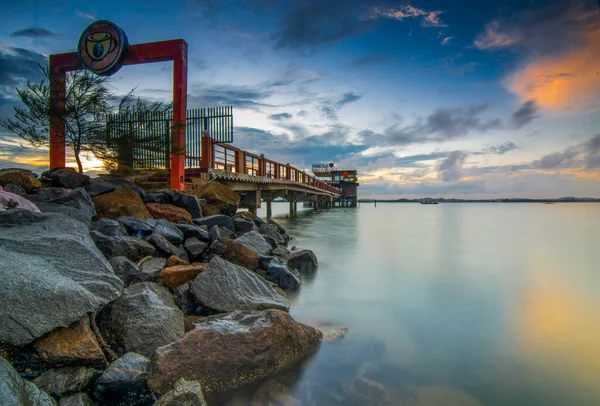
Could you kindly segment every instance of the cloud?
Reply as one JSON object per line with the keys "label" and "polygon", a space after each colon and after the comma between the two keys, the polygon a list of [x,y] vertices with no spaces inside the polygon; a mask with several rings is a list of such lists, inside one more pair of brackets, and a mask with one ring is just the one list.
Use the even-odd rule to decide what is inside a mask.
{"label": "cloud", "polygon": [[11,104],[17,102],[18,98],[14,89],[15,86],[20,86],[28,80],[37,81],[44,77],[39,66],[47,64],[47,58],[39,53],[22,48],[13,47],[0,41],[0,104]]}
{"label": "cloud", "polygon": [[320,106],[321,112],[328,118],[332,120],[337,120],[337,112],[344,106],[350,103],[360,100],[363,96],[359,95],[352,92],[349,92],[342,95],[340,99],[336,100],[331,100],[327,101]]}
{"label": "cloud", "polygon": [[442,160],[438,166],[438,177],[445,182],[449,182],[456,181],[462,178],[463,165],[468,155],[467,153],[463,151],[456,150],[450,152],[446,158]]}
{"label": "cloud", "polygon": [[538,169],[560,169],[564,168],[579,169],[590,169],[600,167],[600,133],[591,137],[587,140],[576,145],[568,147],[564,150],[551,153],[546,155],[539,159],[532,162],[531,166]]}
{"label": "cloud", "polygon": [[292,115],[289,113],[285,113],[285,112],[283,113],[273,114],[269,116],[269,118],[276,121],[288,119],[292,118]]}
{"label": "cloud", "polygon": [[90,21],[96,20],[96,18],[95,16],[88,13],[81,12],[77,12],[77,15],[85,19],[92,20]]}
{"label": "cloud", "polygon": [[475,47],[482,50],[507,47],[518,42],[518,38],[513,33],[501,32],[500,29],[500,23],[497,21],[493,21],[485,25],[485,32],[477,36],[474,42]]}
{"label": "cloud", "polygon": [[56,36],[56,34],[47,30],[40,28],[28,28],[24,29],[18,30],[12,33],[10,37],[29,37],[33,38],[52,37]]}
{"label": "cloud", "polygon": [[430,11],[414,7],[410,5],[399,7],[380,7],[378,6],[371,8],[369,18],[373,19],[382,17],[402,21],[406,19],[419,19],[422,27],[447,27],[447,25],[441,22],[439,16],[444,12],[440,11]]}
{"label": "cloud", "polygon": [[535,100],[527,100],[513,113],[512,117],[512,121],[515,128],[520,128],[526,125],[538,117],[538,113],[539,109]]}
{"label": "cloud", "polygon": [[355,66],[362,66],[379,65],[388,63],[392,60],[388,54],[384,53],[370,53],[354,60],[351,64]]}
{"label": "cloud", "polygon": [[441,44],[443,46],[447,45],[454,39],[458,37],[454,36],[447,36],[442,39]]}
{"label": "cloud", "polygon": [[578,153],[574,148],[570,148],[562,152],[555,152],[544,156],[540,159],[532,162],[532,167],[540,169],[552,169],[571,164]]}
{"label": "cloud", "polygon": [[207,106],[224,105],[230,105],[240,108],[253,109],[270,106],[263,101],[273,94],[268,88],[259,86],[247,86],[231,85],[213,84],[191,89],[189,98],[188,98],[190,106],[199,105]]}
{"label": "cloud", "polygon": [[508,141],[504,143],[499,145],[487,147],[483,152],[492,154],[503,155],[508,152],[515,150],[519,148],[517,144],[511,141]]}

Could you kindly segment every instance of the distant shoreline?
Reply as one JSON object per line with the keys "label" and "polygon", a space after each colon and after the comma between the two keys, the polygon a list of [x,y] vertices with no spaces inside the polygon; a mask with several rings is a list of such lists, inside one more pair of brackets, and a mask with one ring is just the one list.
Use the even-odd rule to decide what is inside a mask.
{"label": "distant shoreline", "polygon": [[578,198],[564,197],[566,198],[548,199],[471,199],[446,199],[442,198],[438,199],[425,198],[421,199],[397,199],[391,200],[387,199],[383,200],[375,199],[359,199],[357,203],[420,203],[424,201],[427,202],[450,203],[600,203],[600,199],[590,198]]}

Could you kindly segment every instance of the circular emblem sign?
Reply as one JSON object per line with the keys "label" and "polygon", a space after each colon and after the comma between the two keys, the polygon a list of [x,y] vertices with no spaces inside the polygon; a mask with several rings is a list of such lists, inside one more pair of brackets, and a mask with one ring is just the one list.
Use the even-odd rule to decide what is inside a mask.
{"label": "circular emblem sign", "polygon": [[118,71],[123,64],[127,56],[128,42],[127,38],[123,30],[111,22],[102,20],[94,22],[84,30],[79,40],[78,47],[78,54],[83,67],[97,75],[108,76]]}

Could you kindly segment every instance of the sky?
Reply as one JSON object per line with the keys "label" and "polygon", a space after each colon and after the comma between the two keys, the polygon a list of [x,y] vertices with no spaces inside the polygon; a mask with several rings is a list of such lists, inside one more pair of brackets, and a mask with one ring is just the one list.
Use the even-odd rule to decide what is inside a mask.
{"label": "sky", "polygon": [[[38,65],[46,63],[49,54],[75,51],[79,35],[93,20],[111,20],[125,31],[131,44],[183,37],[189,45],[188,76],[188,108],[234,105],[234,145],[307,170],[313,163],[334,162],[337,167],[359,170],[360,198],[442,197],[490,198],[511,197],[547,198],[568,196],[600,198],[600,14],[597,0],[542,1],[538,0],[459,1],[317,0],[176,0],[82,1],[0,0],[0,117],[9,117],[18,101],[15,89],[30,80],[40,80]],[[172,62],[122,67],[109,81],[116,92],[124,93],[135,87],[137,95],[150,100],[171,100]],[[48,167],[47,150],[32,148],[0,128],[0,167],[21,167],[40,172]],[[97,169],[98,161],[91,159],[84,161],[86,169]]]}

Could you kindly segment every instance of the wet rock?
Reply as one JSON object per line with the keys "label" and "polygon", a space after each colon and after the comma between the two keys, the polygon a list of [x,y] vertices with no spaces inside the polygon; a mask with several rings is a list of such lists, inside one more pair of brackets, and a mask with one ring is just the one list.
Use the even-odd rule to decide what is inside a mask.
{"label": "wet rock", "polygon": [[154,233],[161,235],[174,245],[178,245],[182,243],[184,239],[183,233],[172,223],[168,221],[160,218],[157,222],[153,232]]}
{"label": "wet rock", "polygon": [[127,188],[121,188],[111,192],[93,197],[92,200],[95,206],[98,218],[107,217],[105,218],[117,219],[122,216],[130,216],[144,219],[148,219],[152,218],[138,193]]}
{"label": "wet rock", "polygon": [[152,244],[137,238],[128,236],[118,237],[107,236],[95,231],[90,231],[90,234],[97,247],[104,255],[108,259],[117,256],[124,256],[133,261],[137,261],[147,256],[154,254],[155,248]]}
{"label": "wet rock", "polygon": [[92,231],[96,231],[102,234],[109,236],[116,236],[114,237],[122,236],[127,236],[127,231],[122,224],[115,220],[104,218],[100,218],[91,228]]}
{"label": "wet rock", "polygon": [[135,263],[124,256],[116,256],[109,259],[109,263],[110,263],[116,275],[124,282],[125,286],[129,286],[132,284],[147,281],[150,277],[146,274],[141,272],[139,268]]}
{"label": "wet rock", "polygon": [[233,219],[235,230],[236,232],[245,233],[250,231],[253,229],[254,223],[252,220],[245,217],[239,217]]}
{"label": "wet rock", "polygon": [[266,269],[266,279],[278,285],[282,290],[297,290],[301,285],[301,281],[300,276],[295,269],[291,269],[284,263],[278,260],[271,261]]}
{"label": "wet rock", "polygon": [[209,231],[209,234],[211,238],[211,242],[221,240],[221,234],[217,225],[213,226],[212,226]]}
{"label": "wet rock", "polygon": [[120,295],[123,285],[90,237],[88,227],[82,223],[65,215],[53,213],[42,214],[21,210],[0,211],[0,274],[8,275],[0,285],[0,341],[16,345],[24,345],[59,327],[65,327],[81,319],[84,315],[113,300]]}
{"label": "wet rock", "polygon": [[151,356],[157,347],[173,342],[184,335],[183,314],[175,305],[171,294],[162,286],[148,282],[143,282],[132,286],[125,289],[121,297],[102,308],[97,317],[99,327],[104,338],[120,354],[133,351],[146,356]]}
{"label": "wet rock", "polygon": [[8,361],[0,357],[0,405],[5,406],[56,406],[57,404],[53,398],[41,390],[34,384],[21,378],[21,377]]}
{"label": "wet rock", "polygon": [[317,258],[312,250],[304,249],[295,251],[287,257],[288,268],[295,269],[301,273],[311,273],[317,270],[318,264]]}
{"label": "wet rock", "polygon": [[10,183],[7,184],[2,187],[4,191],[18,195],[22,197],[26,197],[27,193],[27,190],[21,186]]}
{"label": "wet rock", "polygon": [[188,211],[182,208],[172,205],[157,203],[147,203],[146,206],[151,215],[156,219],[165,219],[173,223],[180,222],[192,223],[192,217]]}
{"label": "wet rock", "polygon": [[187,239],[186,239],[184,243],[184,247],[188,254],[191,261],[196,262],[194,261],[199,261],[202,257],[202,255],[208,246],[205,242],[200,241],[197,237],[192,237]]}
{"label": "wet rock", "polygon": [[204,271],[204,270],[208,264],[204,263],[194,263],[190,265],[176,265],[162,269],[160,275],[162,276],[163,282],[169,288],[173,289],[181,285],[194,280],[198,274]]}
{"label": "wet rock", "polygon": [[186,283],[178,287],[173,290],[175,297],[175,302],[185,315],[194,315],[199,314],[200,310],[191,291],[191,283]]}
{"label": "wet rock", "polygon": [[215,256],[202,273],[197,276],[192,283],[192,292],[197,303],[218,312],[229,312],[241,309],[248,310],[279,309],[287,311],[290,305],[288,301],[278,293],[262,278],[247,269]]}
{"label": "wet rock", "polygon": [[133,191],[139,194],[142,199],[143,199],[145,195],[145,191],[141,188],[131,181],[118,176],[108,175],[102,175],[97,179],[103,182],[114,186],[120,188],[125,188]]}
{"label": "wet rock", "polygon": [[190,238],[195,237],[202,241],[207,242],[211,242],[210,236],[205,227],[200,227],[200,226],[178,223],[174,225],[183,233],[185,240]]}
{"label": "wet rock", "polygon": [[96,214],[95,208],[90,197],[84,188],[77,188],[70,193],[52,200],[46,203],[38,203],[37,206],[43,212],[61,213],[74,218],[88,225],[90,224],[92,219]]}
{"label": "wet rock", "polygon": [[43,172],[40,177],[45,183],[55,187],[62,187],[70,189],[78,188],[87,185],[90,181],[90,177],[86,175],[78,173],[74,168],[56,168]]}
{"label": "wet rock", "polygon": [[290,253],[291,255],[291,251],[287,249],[288,248],[282,246],[278,246],[271,251],[271,255],[281,257],[287,257]]}
{"label": "wet rock", "polygon": [[141,231],[145,235],[149,235],[153,233],[154,227],[148,220],[144,220],[136,217],[128,216],[122,216],[115,219],[120,223],[124,225],[126,229],[129,234],[134,236]]}
{"label": "wet rock", "polygon": [[235,312],[219,318],[196,324],[196,328],[174,343],[158,348],[152,362],[153,374],[149,384],[156,392],[163,393],[171,389],[175,382],[181,378],[198,381],[206,393],[220,392],[241,386],[277,373],[313,353],[319,347],[319,333],[313,328],[296,322],[287,313],[276,310],[244,311]]}
{"label": "wet rock", "polygon": [[353,398],[357,399],[360,404],[371,406],[376,406],[389,403],[391,398],[383,384],[374,380],[361,376],[354,380],[350,387],[350,391]]}
{"label": "wet rock", "polygon": [[196,196],[191,195],[180,192],[175,192],[173,198],[173,204],[188,211],[192,218],[198,218],[202,217],[201,207]]}
{"label": "wet rock", "polygon": [[148,385],[148,376],[149,360],[145,357],[139,354],[133,353],[128,353],[112,363],[97,381],[94,396],[101,405],[140,406],[153,405],[156,400]]}
{"label": "wet rock", "polygon": [[269,219],[267,223],[271,225],[277,226],[276,227],[279,233],[283,235],[287,234],[287,231],[278,223],[274,220],[273,219]]}
{"label": "wet rock", "polygon": [[109,193],[117,189],[117,186],[102,181],[98,179],[91,179],[89,184],[85,185],[85,188],[90,196],[90,197],[94,197],[102,194]]}
{"label": "wet rock", "polygon": [[271,252],[272,248],[270,244],[263,238],[263,236],[255,231],[249,231],[235,240],[244,245],[258,253],[263,255],[267,255]]}
{"label": "wet rock", "polygon": [[96,404],[92,400],[87,394],[83,393],[78,393],[62,398],[59,403],[59,406],[93,406]]}
{"label": "wet rock", "polygon": [[178,256],[179,254],[179,250],[176,246],[171,243],[164,237],[162,235],[153,233],[149,236],[145,238],[145,241],[153,245],[157,249],[156,255],[161,256],[167,258],[173,255]]}
{"label": "wet rock", "polygon": [[35,174],[29,171],[20,169],[0,169],[0,186],[5,187],[10,184],[17,186],[26,190],[27,191],[31,191],[41,187],[41,182],[37,178]]}
{"label": "wet rock", "polygon": [[247,268],[254,271],[259,265],[259,254],[255,251],[247,246],[235,240],[228,238],[224,238],[222,243],[226,246],[226,251],[224,257],[227,261]]}
{"label": "wet rock", "polygon": [[95,369],[84,367],[64,367],[50,370],[32,381],[33,383],[46,393],[57,399],[65,396],[84,391],[92,385],[95,381],[100,376],[101,372]]}
{"label": "wet rock", "polygon": [[280,245],[287,245],[287,241],[284,237],[278,230],[277,226],[272,224],[263,223],[259,228],[262,235],[266,238],[270,239],[274,242],[275,246],[273,248]]}
{"label": "wet rock", "polygon": [[204,251],[203,256],[203,262],[209,262],[215,257],[222,257],[224,256],[226,252],[226,248],[224,244],[220,241],[215,241]]}
{"label": "wet rock", "polygon": [[175,384],[172,390],[166,393],[154,406],[208,406],[204,398],[201,385],[195,381],[191,381],[189,382],[183,379],[179,379]]}
{"label": "wet rock", "polygon": [[60,327],[56,329],[47,335],[35,341],[33,346],[39,358],[51,365],[61,366],[74,365],[80,365],[102,369],[106,367],[106,358],[87,322],[82,319],[66,328]]}
{"label": "wet rock", "polygon": [[232,217],[226,215],[218,214],[207,216],[200,218],[194,219],[193,222],[197,225],[201,226],[205,226],[209,229],[216,225],[234,230],[234,225]]}
{"label": "wet rock", "polygon": [[148,257],[141,260],[138,264],[141,273],[147,276],[147,281],[155,281],[160,278],[162,269],[166,267],[167,260],[166,258],[154,257]]}
{"label": "wet rock", "polygon": [[233,216],[237,210],[240,200],[240,196],[228,187],[216,181],[213,181],[199,190],[198,197],[206,200],[207,204],[216,208],[223,214],[230,216]]}

